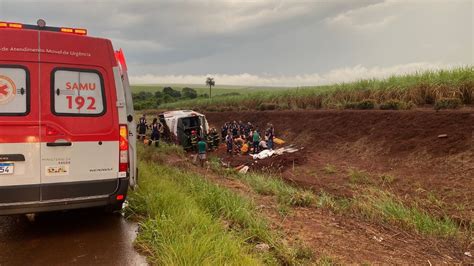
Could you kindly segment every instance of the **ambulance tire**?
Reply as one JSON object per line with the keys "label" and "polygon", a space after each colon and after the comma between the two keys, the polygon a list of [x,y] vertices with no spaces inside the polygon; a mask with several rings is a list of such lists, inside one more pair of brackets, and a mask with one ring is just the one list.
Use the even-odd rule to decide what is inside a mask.
{"label": "ambulance tire", "polygon": [[121,209],[122,211],[123,204],[124,203],[121,202],[117,203],[111,204],[105,207],[105,211],[110,214],[120,213]]}

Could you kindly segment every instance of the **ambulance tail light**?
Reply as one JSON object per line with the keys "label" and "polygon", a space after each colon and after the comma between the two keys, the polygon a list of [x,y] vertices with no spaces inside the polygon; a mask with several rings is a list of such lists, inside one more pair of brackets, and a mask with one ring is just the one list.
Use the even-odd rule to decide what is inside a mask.
{"label": "ambulance tail light", "polygon": [[122,49],[117,50],[119,51],[115,51],[115,57],[118,63],[119,63],[121,68],[123,72],[127,72],[127,66],[124,54]]}
{"label": "ambulance tail light", "polygon": [[119,137],[119,172],[127,172],[129,167],[129,155],[128,134],[128,129],[126,125],[120,125],[119,132],[120,132]]}

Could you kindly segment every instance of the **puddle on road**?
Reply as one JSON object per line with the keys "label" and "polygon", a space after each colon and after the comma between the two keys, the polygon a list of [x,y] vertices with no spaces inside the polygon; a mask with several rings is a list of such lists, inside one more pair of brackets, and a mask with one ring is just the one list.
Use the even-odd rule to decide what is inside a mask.
{"label": "puddle on road", "polygon": [[0,265],[59,265],[71,264],[84,265],[146,265],[146,259],[135,251],[133,247],[133,241],[136,237],[137,225],[124,219],[119,215],[104,214],[101,210],[88,209],[73,211],[41,214],[37,216],[34,222],[30,222],[25,216],[0,216]]}

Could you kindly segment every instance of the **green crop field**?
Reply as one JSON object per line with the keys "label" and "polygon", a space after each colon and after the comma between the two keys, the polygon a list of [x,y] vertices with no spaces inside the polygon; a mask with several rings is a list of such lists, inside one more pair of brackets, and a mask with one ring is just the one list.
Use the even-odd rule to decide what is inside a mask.
{"label": "green crop field", "polygon": [[[270,91],[277,91],[290,89],[290,87],[275,87],[253,86],[219,85],[212,88],[212,95],[216,96],[226,94],[233,94],[237,93],[242,94],[246,94],[255,92]],[[172,84],[168,85],[160,84],[153,84],[149,85],[132,85],[132,93],[138,93],[143,91],[153,93],[157,91],[162,91],[164,87],[170,87],[176,90],[181,91],[182,88],[188,87],[193,89],[197,91],[198,95],[209,94],[209,89],[206,85],[192,84]]]}
{"label": "green crop field", "polygon": [[[242,87],[212,89],[215,96],[211,99],[200,97],[193,99],[182,100],[160,104],[159,109],[173,109],[190,108],[203,111],[248,110],[303,109],[335,108],[358,109],[408,109],[418,106],[432,106],[437,109],[448,108],[456,108],[463,105],[469,106],[474,104],[474,67],[469,66],[450,70],[429,71],[401,76],[392,76],[382,80],[373,79],[354,82],[322,86],[295,88],[259,88],[253,89]],[[238,94],[232,94],[222,95],[227,92],[237,92]]]}

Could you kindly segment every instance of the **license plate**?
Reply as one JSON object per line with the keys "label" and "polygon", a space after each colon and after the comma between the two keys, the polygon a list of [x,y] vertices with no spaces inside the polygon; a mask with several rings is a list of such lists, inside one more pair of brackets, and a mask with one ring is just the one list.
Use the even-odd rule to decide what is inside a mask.
{"label": "license plate", "polygon": [[6,175],[13,174],[14,172],[14,163],[0,163],[0,175]]}

